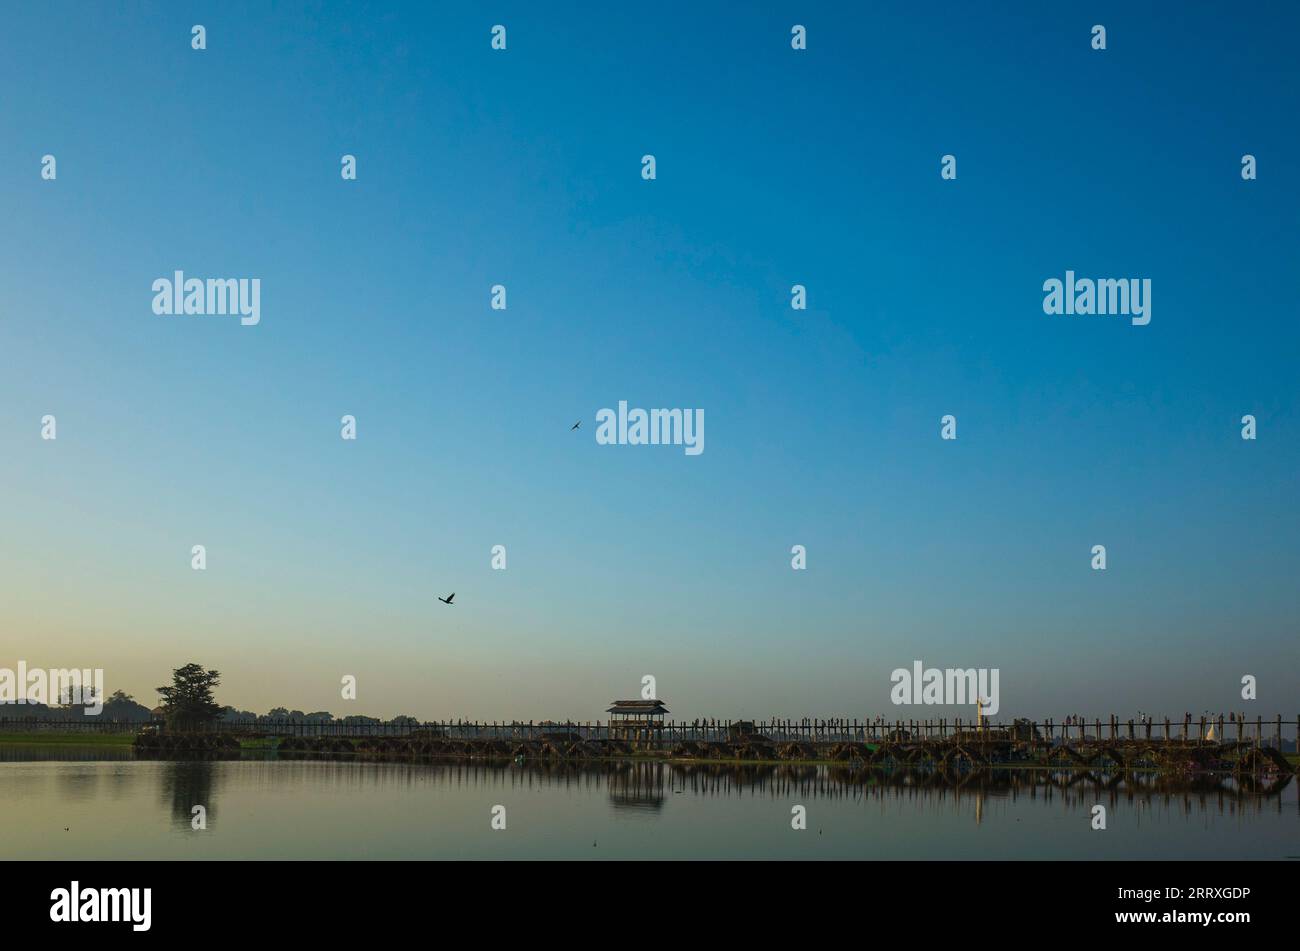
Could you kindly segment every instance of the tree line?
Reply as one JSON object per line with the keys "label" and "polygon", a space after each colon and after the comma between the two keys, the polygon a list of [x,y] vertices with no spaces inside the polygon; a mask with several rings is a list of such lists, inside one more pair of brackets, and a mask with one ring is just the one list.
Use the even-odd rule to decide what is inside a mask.
{"label": "tree line", "polygon": [[335,716],[327,711],[304,712],[276,706],[264,715],[221,705],[215,701],[215,690],[220,684],[220,671],[206,669],[197,663],[190,663],[173,670],[172,683],[156,688],[162,702],[153,710],[123,691],[115,691],[105,702],[98,716],[86,709],[95,706],[94,697],[87,695],[78,703],[40,704],[0,704],[0,718],[18,719],[59,720],[87,717],[114,722],[147,722],[159,717],[165,720],[169,729],[183,731],[207,728],[222,723],[240,724],[333,723],[348,725],[382,724],[419,725],[415,717],[403,715],[387,720],[361,715]]}

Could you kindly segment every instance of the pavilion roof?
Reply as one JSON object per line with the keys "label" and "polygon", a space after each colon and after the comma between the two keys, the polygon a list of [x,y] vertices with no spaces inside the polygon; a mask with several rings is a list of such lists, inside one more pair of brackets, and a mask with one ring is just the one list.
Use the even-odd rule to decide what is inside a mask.
{"label": "pavilion roof", "polygon": [[664,700],[615,700],[606,712],[613,714],[626,715],[662,715],[670,712],[664,705]]}

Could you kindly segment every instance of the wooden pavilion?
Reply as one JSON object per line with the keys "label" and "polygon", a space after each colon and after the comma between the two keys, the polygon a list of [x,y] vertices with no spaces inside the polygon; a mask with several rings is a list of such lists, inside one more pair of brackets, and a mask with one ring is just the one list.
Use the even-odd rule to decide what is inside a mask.
{"label": "wooden pavilion", "polygon": [[634,745],[656,746],[661,738],[665,715],[669,713],[662,700],[622,700],[613,702],[606,712],[610,714],[609,731],[611,739],[626,741]]}

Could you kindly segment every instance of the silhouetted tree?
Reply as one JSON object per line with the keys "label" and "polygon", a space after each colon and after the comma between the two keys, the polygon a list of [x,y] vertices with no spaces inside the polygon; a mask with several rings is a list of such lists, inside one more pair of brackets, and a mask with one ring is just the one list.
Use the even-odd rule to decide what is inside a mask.
{"label": "silhouetted tree", "polygon": [[173,685],[156,688],[163,699],[162,707],[169,728],[182,731],[198,729],[217,719],[223,709],[213,700],[213,690],[220,682],[220,672],[206,670],[197,664],[192,663],[173,670]]}
{"label": "silhouetted tree", "polygon": [[113,721],[146,721],[151,719],[151,712],[148,708],[136,702],[132,696],[118,689],[105,701],[101,718]]}
{"label": "silhouetted tree", "polygon": [[59,686],[57,701],[63,715],[73,717],[85,716],[87,710],[95,705],[97,695],[93,686],[89,684],[76,684],[70,683]]}

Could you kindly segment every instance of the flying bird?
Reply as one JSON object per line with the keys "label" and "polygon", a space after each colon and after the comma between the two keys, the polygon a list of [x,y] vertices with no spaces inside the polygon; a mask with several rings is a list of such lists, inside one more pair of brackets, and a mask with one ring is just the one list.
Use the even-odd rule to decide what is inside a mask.
{"label": "flying bird", "polygon": [[437,599],[451,606],[453,600],[455,596],[454,592],[445,598],[440,597]]}
{"label": "flying bird", "polygon": [[581,424],[581,419],[572,426],[570,431],[573,431],[579,428]]}

